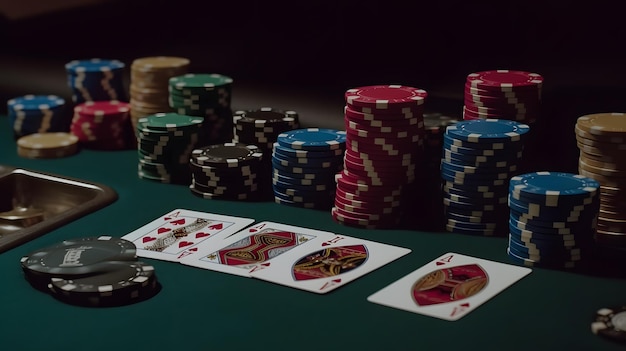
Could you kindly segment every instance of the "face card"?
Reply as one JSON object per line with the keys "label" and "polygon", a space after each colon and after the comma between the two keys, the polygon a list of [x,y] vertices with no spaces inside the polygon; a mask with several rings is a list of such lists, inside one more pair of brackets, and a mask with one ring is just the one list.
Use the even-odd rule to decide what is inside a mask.
{"label": "face card", "polygon": [[411,250],[399,247],[342,235],[335,234],[330,238],[293,249],[288,254],[279,256],[269,262],[257,266],[249,271],[252,277],[320,294],[327,293],[348,283],[380,267],[409,253]]}
{"label": "face card", "polygon": [[453,253],[447,253],[368,297],[368,301],[391,307],[452,321],[459,319],[531,272],[530,268],[511,265]]}
{"label": "face card", "polygon": [[192,254],[198,251],[198,246],[203,242],[223,239],[253,223],[253,219],[220,215],[182,209],[176,209],[124,236],[122,238],[131,241],[137,246],[137,256],[178,262],[184,257]]}
{"label": "face card", "polygon": [[271,222],[261,222],[239,232],[222,241],[208,241],[200,245],[197,252],[184,258],[180,262],[187,265],[243,276],[249,276],[249,272],[259,265],[267,263],[297,247],[327,240],[334,237],[333,233],[304,228]]}

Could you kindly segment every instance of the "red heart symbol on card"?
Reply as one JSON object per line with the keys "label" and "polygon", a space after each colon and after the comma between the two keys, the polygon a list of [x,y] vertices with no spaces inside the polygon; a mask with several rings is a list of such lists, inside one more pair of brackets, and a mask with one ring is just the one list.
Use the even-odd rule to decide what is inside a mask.
{"label": "red heart symbol on card", "polygon": [[160,228],[157,230],[157,234],[160,234],[171,231],[171,229],[169,228]]}
{"label": "red heart symbol on card", "polygon": [[219,230],[223,229],[223,224],[221,223],[217,224],[215,224],[208,227],[209,229],[214,230]]}
{"label": "red heart symbol on card", "polygon": [[154,237],[144,237],[143,239],[143,243],[144,243],[156,240],[156,238]]}
{"label": "red heart symbol on card", "polygon": [[459,306],[464,307],[468,307],[471,305],[468,303],[463,303]]}
{"label": "red heart symbol on card", "polygon": [[324,242],[323,241],[322,246],[326,246],[330,245],[330,243]]}
{"label": "red heart symbol on card", "polygon": [[443,265],[446,263],[442,262],[436,262],[436,265],[439,266],[439,265]]}
{"label": "red heart symbol on card", "polygon": [[171,217],[165,217],[162,219],[167,221],[171,219]]}
{"label": "red heart symbol on card", "polygon": [[210,234],[203,232],[198,232],[200,233],[196,233],[196,238],[200,238],[209,236]]}
{"label": "red heart symbol on card", "polygon": [[198,248],[192,248],[190,249],[189,250],[189,251],[193,251],[194,252],[198,250]]}
{"label": "red heart symbol on card", "polygon": [[258,230],[254,228],[252,228],[248,230],[250,231],[248,232],[255,232]]}
{"label": "red heart symbol on card", "polygon": [[185,223],[185,219],[183,218],[181,219],[179,219],[171,222],[171,224],[180,225],[184,224]]}
{"label": "red heart symbol on card", "polygon": [[179,248],[180,248],[194,244],[192,243],[194,242],[185,241],[181,241],[179,244]]}

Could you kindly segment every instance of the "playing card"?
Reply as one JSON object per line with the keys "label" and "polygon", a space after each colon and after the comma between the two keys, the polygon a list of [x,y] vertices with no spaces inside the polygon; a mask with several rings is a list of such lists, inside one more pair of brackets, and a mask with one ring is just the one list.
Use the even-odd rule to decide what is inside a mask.
{"label": "playing card", "polygon": [[270,222],[261,222],[239,232],[222,241],[211,241],[203,243],[198,247],[198,252],[184,258],[179,262],[188,265],[237,275],[249,277],[249,271],[258,265],[269,261],[299,246],[308,245],[312,242],[320,242],[334,237],[333,233]]}
{"label": "playing card", "polygon": [[459,319],[531,272],[530,268],[511,265],[453,253],[447,253],[425,265],[368,297],[368,301],[387,306],[452,321]]}
{"label": "playing card", "polygon": [[176,209],[122,237],[132,242],[137,246],[137,256],[178,262],[184,257],[198,251],[198,245],[209,240],[223,239],[253,223],[254,219],[228,216],[182,209]]}
{"label": "playing card", "polygon": [[342,235],[336,234],[322,241],[312,242],[305,246],[297,247],[291,250],[287,254],[279,256],[267,262],[258,265],[249,271],[252,277],[320,294],[327,293],[348,283],[380,267],[409,253],[411,250],[399,247]]}

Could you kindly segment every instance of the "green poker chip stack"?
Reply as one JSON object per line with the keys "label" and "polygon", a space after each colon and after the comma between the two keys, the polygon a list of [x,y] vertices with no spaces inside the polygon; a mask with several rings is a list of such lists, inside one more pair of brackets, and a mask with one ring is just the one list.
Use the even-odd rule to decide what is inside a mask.
{"label": "green poker chip stack", "polygon": [[189,167],[189,162],[192,151],[198,146],[202,135],[203,117],[185,115],[176,113],[159,113],[141,118],[137,121],[138,176],[141,178],[164,183],[189,184],[191,180],[191,175]]}
{"label": "green poker chip stack", "polygon": [[200,144],[206,145],[229,142],[233,139],[233,125],[231,105],[232,88],[233,78],[218,74],[194,74],[190,73],[169,78],[169,104],[173,111],[179,114],[184,115],[203,117],[205,121],[203,126]]}

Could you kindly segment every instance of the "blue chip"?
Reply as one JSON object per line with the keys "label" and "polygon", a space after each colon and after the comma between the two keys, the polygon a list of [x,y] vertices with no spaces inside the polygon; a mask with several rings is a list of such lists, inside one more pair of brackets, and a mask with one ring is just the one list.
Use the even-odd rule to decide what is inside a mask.
{"label": "blue chip", "polygon": [[570,269],[575,268],[580,265],[580,261],[573,261],[551,262],[542,262],[522,257],[517,255],[508,248],[507,249],[507,253],[511,262],[516,264],[521,265],[528,267],[537,267],[557,269]]}
{"label": "blue chip", "polygon": [[125,67],[124,63],[118,60],[111,60],[95,58],[85,60],[75,60],[68,62],[65,66],[66,70],[71,73],[94,72],[107,72],[111,71],[120,70]]}
{"label": "blue chip", "polygon": [[470,142],[455,138],[453,135],[445,134],[443,136],[443,142],[448,145],[478,150],[491,150],[495,151],[504,150],[519,150],[524,147],[524,143],[518,142],[511,142],[501,141],[493,142],[488,139],[480,142]]}
{"label": "blue chip", "polygon": [[9,108],[9,110],[18,111],[26,111],[39,110],[41,111],[50,110],[62,107],[65,105],[65,100],[55,95],[34,95],[30,94],[19,97],[14,98],[7,101],[7,105]]}
{"label": "blue chip", "polygon": [[334,156],[327,158],[313,158],[293,157],[280,154],[276,152],[272,152],[272,159],[277,162],[287,167],[303,167],[326,168],[335,168],[339,166],[343,165],[343,156]]}
{"label": "blue chip", "polygon": [[326,151],[311,151],[294,149],[289,147],[285,147],[277,143],[273,143],[273,151],[279,154],[284,155],[289,157],[304,158],[331,158],[337,156],[343,156],[344,152],[343,148]]}
{"label": "blue chip", "polygon": [[584,199],[594,197],[598,192],[600,188],[600,184],[595,180],[581,175],[561,172],[534,172],[512,177],[509,182],[510,190],[515,191],[530,198],[537,199],[551,206],[559,206],[559,200],[566,198]]}
{"label": "blue chip", "polygon": [[498,119],[479,119],[477,120],[469,120],[461,121],[453,125],[447,127],[445,134],[449,135],[453,138],[475,143],[480,143],[485,141],[492,142],[505,141],[512,142],[521,140],[522,136],[529,132],[530,126],[515,121]]}
{"label": "blue chip", "polygon": [[305,129],[298,129],[282,133],[278,135],[277,140],[278,144],[288,148],[301,150],[316,151],[341,149],[345,148],[346,136],[346,132],[332,129],[310,128]]}

